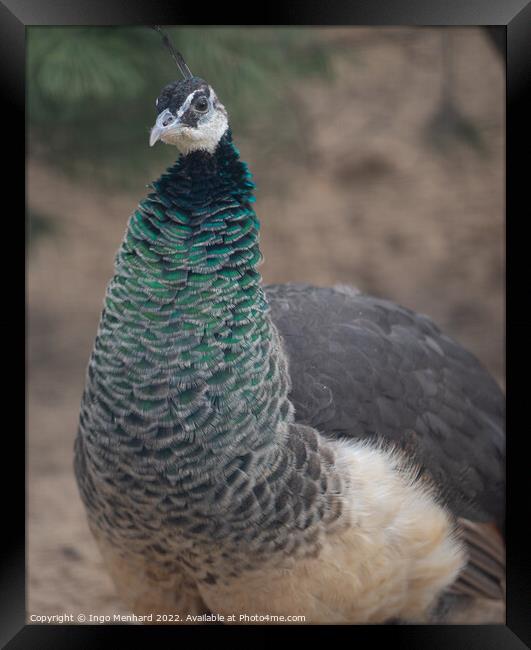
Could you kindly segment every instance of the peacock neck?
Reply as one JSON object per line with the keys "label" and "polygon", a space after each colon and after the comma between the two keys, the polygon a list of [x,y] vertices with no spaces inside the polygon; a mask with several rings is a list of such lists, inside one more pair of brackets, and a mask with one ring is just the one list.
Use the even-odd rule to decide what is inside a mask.
{"label": "peacock neck", "polygon": [[[261,260],[259,245],[259,222],[252,207],[254,185],[247,167],[239,158],[239,153],[227,132],[213,155],[198,150],[182,157],[151,186],[154,191],[143,200],[132,217],[123,247],[118,256],[117,275],[130,276],[131,267],[135,267],[142,275],[141,282],[156,301],[154,319],[167,320],[170,327],[175,324],[180,336],[186,330],[207,338],[211,333],[228,343],[236,344],[244,339],[254,341],[266,324],[267,304],[260,284],[262,280],[257,268]],[[207,363],[210,358],[206,357],[197,363]]]}
{"label": "peacock neck", "polygon": [[[185,487],[195,486],[214,476],[234,470],[234,462],[251,452],[266,457],[275,451],[291,417],[288,374],[276,327],[272,325],[257,266],[261,259],[258,240],[259,222],[254,212],[251,175],[227,132],[213,155],[197,151],[182,157],[152,185],[153,191],[139,205],[132,217],[117,257],[115,275],[108,288],[105,307],[89,371],[92,384],[98,383],[104,407],[113,410],[113,436],[119,441],[128,463],[141,463],[143,475],[152,470]],[[131,438],[142,441],[131,446]]]}

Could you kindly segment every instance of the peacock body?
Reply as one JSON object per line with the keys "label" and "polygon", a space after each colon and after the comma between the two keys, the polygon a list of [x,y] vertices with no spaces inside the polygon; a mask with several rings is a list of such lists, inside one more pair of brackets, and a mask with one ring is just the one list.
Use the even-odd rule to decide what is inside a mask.
{"label": "peacock body", "polygon": [[263,287],[260,276],[259,223],[253,208],[253,181],[234,144],[224,108],[207,82],[193,76],[165,87],[157,102],[158,118],[151,137],[178,146],[179,160],[157,180],[131,217],[116,260],[87,374],[75,451],[75,471],[90,524],[119,592],[135,613],[179,613],[181,623],[199,613],[303,615],[307,622],[371,622],[440,620],[465,603],[471,613],[478,601],[502,602],[503,546],[498,533],[484,533],[503,526],[503,396],[476,360],[425,318],[398,306],[342,288],[323,289],[302,285]]}

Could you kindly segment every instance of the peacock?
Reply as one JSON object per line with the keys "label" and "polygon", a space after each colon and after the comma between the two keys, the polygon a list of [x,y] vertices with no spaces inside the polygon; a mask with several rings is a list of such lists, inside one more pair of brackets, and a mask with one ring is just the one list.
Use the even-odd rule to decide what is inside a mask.
{"label": "peacock", "polygon": [[116,258],[86,376],[75,447],[75,473],[91,529],[120,597],[140,620],[186,623],[208,620],[242,623],[253,617],[279,622],[350,623],[503,622],[505,609],[504,474],[504,397],[494,380],[471,353],[440,331],[429,318],[387,300],[366,295],[348,286],[321,288],[305,284],[263,285],[260,274],[259,221],[255,213],[252,177],[233,140],[227,112],[212,86],[191,72],[181,55],[166,41],[183,77],[165,86],[156,101],[157,118],[150,134],[150,146],[159,141],[177,147],[177,160],[153,184],[130,218]]}

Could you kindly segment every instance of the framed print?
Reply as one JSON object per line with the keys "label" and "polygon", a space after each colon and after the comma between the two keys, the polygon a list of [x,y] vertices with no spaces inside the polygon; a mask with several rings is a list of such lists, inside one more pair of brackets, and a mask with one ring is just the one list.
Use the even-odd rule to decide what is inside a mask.
{"label": "framed print", "polygon": [[521,227],[528,166],[516,160],[529,149],[531,6],[523,0],[506,3],[338,3],[245,9],[177,7],[166,3],[10,2],[0,4],[5,125],[8,135],[4,187],[12,198],[25,170],[25,434],[6,434],[10,515],[2,575],[2,640],[7,648],[89,647],[117,643],[125,635],[148,641],[241,640],[243,645],[309,633],[320,642],[345,634],[356,642],[389,641],[408,647],[529,647],[529,574],[520,496],[528,490],[518,403],[527,380],[511,379],[525,359],[528,322],[517,283],[528,275]]}

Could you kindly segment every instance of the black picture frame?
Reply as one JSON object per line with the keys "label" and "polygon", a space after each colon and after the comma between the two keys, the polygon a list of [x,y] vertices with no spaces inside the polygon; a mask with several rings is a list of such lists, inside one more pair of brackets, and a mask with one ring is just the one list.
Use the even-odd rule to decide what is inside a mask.
{"label": "black picture frame", "polygon": [[[451,648],[506,649],[531,647],[531,593],[529,577],[529,557],[524,500],[529,493],[527,456],[524,447],[528,424],[522,411],[529,363],[529,336],[531,320],[520,307],[530,295],[525,282],[529,264],[523,250],[527,240],[518,231],[525,223],[525,210],[529,177],[529,155],[531,140],[529,127],[531,72],[531,4],[530,0],[379,0],[313,2],[298,0],[283,3],[247,5],[221,3],[206,10],[203,5],[160,0],[120,2],[116,0],[3,0],[0,4],[0,31],[3,145],[3,189],[20,203],[23,190],[13,192],[24,183],[25,153],[21,135],[25,129],[25,27],[33,25],[190,25],[203,23],[233,25],[375,25],[488,26],[507,62],[507,183],[507,265],[507,357],[508,428],[507,581],[507,625],[482,626],[389,626],[225,627],[57,626],[25,625],[25,440],[20,426],[4,426],[2,521],[4,549],[1,556],[0,621],[0,642],[8,649],[91,648],[122,644],[126,635],[139,643],[188,643],[209,642],[266,645],[279,635],[286,642],[300,642],[308,632],[316,643],[334,642],[339,632],[353,644],[387,641],[400,648]],[[17,327],[4,317],[4,345],[18,332],[23,337],[26,350],[25,326]],[[15,209],[4,208],[3,213],[10,227],[22,222]],[[17,265],[9,264],[9,277],[15,276]],[[20,299],[17,291],[8,313]],[[14,410],[4,403],[4,413]],[[8,516],[7,505],[15,506]],[[10,236],[9,249],[15,247]]]}

